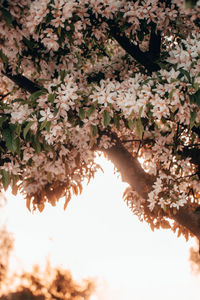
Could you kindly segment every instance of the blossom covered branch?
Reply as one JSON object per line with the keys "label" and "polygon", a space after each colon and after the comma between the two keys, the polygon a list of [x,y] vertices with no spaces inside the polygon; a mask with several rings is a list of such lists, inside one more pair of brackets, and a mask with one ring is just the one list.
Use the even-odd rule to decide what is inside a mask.
{"label": "blossom covered branch", "polygon": [[[150,175],[143,170],[141,166],[136,157],[133,157],[123,146],[118,138],[115,135],[112,140],[114,141],[113,145],[109,148],[103,150],[109,160],[111,160],[120,173],[123,181],[127,182],[130,186],[140,197],[140,206],[143,206],[144,211],[147,213],[148,208],[145,206],[145,202],[148,200],[148,196],[149,192],[153,189],[153,185],[155,182],[155,177]],[[200,214],[193,209],[189,206],[185,205],[184,207],[180,207],[175,214],[170,210],[164,212],[160,212],[163,218],[171,219],[175,221],[181,226],[183,227],[182,230],[187,232],[187,230],[195,236],[200,240]],[[173,223],[172,228],[177,227]],[[148,215],[152,212],[148,211]],[[168,223],[169,228],[171,223]],[[128,191],[130,192],[130,188]]]}

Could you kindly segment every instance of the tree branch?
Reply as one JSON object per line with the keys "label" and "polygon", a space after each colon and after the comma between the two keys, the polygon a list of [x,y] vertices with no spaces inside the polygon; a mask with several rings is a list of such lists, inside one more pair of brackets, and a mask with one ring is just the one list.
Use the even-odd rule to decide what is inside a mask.
{"label": "tree branch", "polygon": [[7,72],[2,72],[4,76],[6,76],[8,78],[21,88],[27,91],[32,94],[33,93],[39,90],[44,89],[42,88],[44,87],[40,86],[26,77],[20,74],[14,75],[13,76],[12,71],[10,68],[5,71]]}
{"label": "tree branch", "polygon": [[4,100],[9,94],[10,96],[10,92],[7,93],[3,95],[0,95],[0,101]]}
{"label": "tree branch", "polygon": [[[153,184],[155,180],[154,176],[148,174],[144,171],[136,157],[133,157],[123,145],[120,141],[118,137],[112,134],[112,139],[115,143],[113,146],[107,149],[99,149],[104,152],[107,158],[112,161],[115,166],[121,174],[122,180],[128,183],[144,200],[148,200],[148,194],[152,189]],[[175,214],[171,212],[170,215],[166,214],[166,216],[172,219],[182,226],[187,229],[200,240],[200,211],[195,211],[188,205],[183,206],[178,209]]]}
{"label": "tree branch", "polygon": [[[126,36],[123,32],[122,34],[120,27],[116,25],[113,21],[109,21],[107,22],[108,24],[110,29],[110,33],[124,50],[129,54],[138,62],[146,68],[150,73],[160,70],[160,66],[152,60],[154,58],[148,55],[153,53],[142,52],[139,47],[130,42],[130,41]],[[153,35],[152,36],[152,47],[154,42],[155,44],[156,42],[156,51],[154,51],[154,56],[156,52],[156,56],[158,53],[158,38]],[[152,48],[151,51],[153,51]]]}
{"label": "tree branch", "polygon": [[200,148],[198,147],[196,147],[190,148],[190,144],[189,146],[185,146],[182,151],[180,150],[179,149],[178,153],[183,159],[188,158],[190,158],[190,161],[194,164],[198,166],[200,166]]}
{"label": "tree branch", "polygon": [[160,53],[161,39],[161,31],[158,30],[156,34],[156,25],[157,24],[153,23],[151,25],[151,32],[149,46],[149,54],[151,57],[153,61],[154,61],[160,57]]}
{"label": "tree branch", "polygon": [[106,154],[107,158],[111,160],[114,164],[121,174],[122,178],[122,180],[128,183],[139,195],[145,199],[149,198],[148,197],[148,193],[152,190],[152,186],[155,180],[155,177],[150,175],[144,171],[144,170],[141,166],[136,157],[133,157],[123,145],[119,139],[116,135],[112,134],[112,138],[115,143],[111,148],[105,149],[102,151]]}
{"label": "tree branch", "polygon": [[180,207],[176,214],[171,216],[171,218],[177,222],[177,223],[186,228],[195,236],[197,237],[200,242],[200,213],[197,211],[193,211],[190,206],[189,208],[186,204],[184,207]]}

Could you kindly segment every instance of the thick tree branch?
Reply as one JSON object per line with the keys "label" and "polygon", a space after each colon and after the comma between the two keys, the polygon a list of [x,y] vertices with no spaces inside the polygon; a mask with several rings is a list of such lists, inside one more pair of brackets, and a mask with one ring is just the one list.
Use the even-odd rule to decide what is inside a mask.
{"label": "thick tree branch", "polygon": [[145,199],[147,199],[148,195],[148,194],[152,189],[153,182],[155,181],[155,177],[150,175],[144,171],[136,157],[133,157],[131,153],[129,153],[125,147],[123,145],[117,136],[112,135],[113,140],[115,141],[115,146],[114,144],[111,148],[105,149],[103,151],[106,155],[108,159],[112,161],[121,174],[122,178],[122,180],[128,183],[139,195]]}
{"label": "thick tree branch", "polygon": [[40,86],[34,82],[22,75],[21,74],[13,75],[11,70],[9,69],[7,69],[6,72],[2,72],[4,76],[6,76],[8,78],[21,88],[27,91],[32,94],[33,93],[39,90],[43,89],[44,88]]}
{"label": "thick tree branch", "polygon": [[[116,136],[112,139],[116,142],[111,148],[105,149],[103,151],[109,160],[111,160],[115,166],[121,174],[122,180],[126,182],[143,198],[147,201],[148,194],[152,189],[153,184],[155,180],[155,177],[148,174],[144,171],[136,157],[132,156]],[[183,206],[185,207],[180,207],[176,212],[176,214],[172,213],[169,215],[166,214],[166,216],[172,219],[182,226],[189,230],[189,231],[199,239],[200,239],[200,212],[193,211],[193,209],[188,205]]]}
{"label": "thick tree branch", "polygon": [[159,58],[160,56],[161,37],[161,31],[158,30],[156,33],[156,25],[157,24],[153,23],[151,25],[151,32],[149,46],[149,54],[150,56],[153,61]]}
{"label": "thick tree branch", "polygon": [[190,158],[190,161],[194,164],[198,166],[200,166],[200,148],[194,147],[190,148],[189,146],[185,146],[182,151],[179,151],[179,153],[182,157],[183,158]]}
{"label": "thick tree branch", "polygon": [[7,93],[3,95],[0,95],[0,101],[4,100],[9,94],[10,96],[10,93]]}
{"label": "thick tree branch", "polygon": [[195,236],[197,237],[200,242],[200,213],[197,211],[193,211],[191,208],[186,205],[184,207],[180,207],[176,214],[171,216],[172,220],[173,218],[177,223],[186,228]]}
{"label": "thick tree branch", "polygon": [[[125,34],[121,32],[120,27],[115,24],[115,23],[110,21],[108,24],[110,29],[110,33],[124,50],[129,54],[139,63],[145,67],[150,73],[160,70],[160,66],[156,63],[153,61],[153,57],[146,52],[142,52],[139,47],[130,42],[130,41],[126,36]],[[152,39],[152,43],[154,42],[155,44],[155,40],[156,40],[155,35],[151,37],[154,41]],[[157,55],[158,49],[157,51],[158,45],[156,49],[156,53]]]}

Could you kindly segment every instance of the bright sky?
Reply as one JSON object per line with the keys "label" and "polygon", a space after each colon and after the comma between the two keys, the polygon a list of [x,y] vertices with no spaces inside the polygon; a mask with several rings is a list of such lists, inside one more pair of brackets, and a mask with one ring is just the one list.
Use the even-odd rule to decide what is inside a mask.
{"label": "bright sky", "polygon": [[12,260],[12,268],[18,268],[23,265],[26,270],[31,270],[31,266],[36,263],[45,264],[46,257],[50,258],[51,264],[69,268],[75,279],[93,277],[97,278],[98,287],[97,294],[92,300],[178,300],[199,299],[199,279],[191,275],[188,261],[190,244],[182,238],[177,239],[173,233],[165,230],[152,232],[147,224],[142,223],[131,213],[121,198],[126,185],[114,174],[112,164],[103,158],[99,158],[104,170],[104,174],[100,172],[90,184],[84,188],[82,195],[71,200],[66,210],[63,210],[63,202],[56,207],[47,207],[41,214],[37,212],[32,215],[27,209],[24,200],[9,195],[8,204],[4,212],[4,219],[7,219],[7,229],[15,234],[15,256]]}

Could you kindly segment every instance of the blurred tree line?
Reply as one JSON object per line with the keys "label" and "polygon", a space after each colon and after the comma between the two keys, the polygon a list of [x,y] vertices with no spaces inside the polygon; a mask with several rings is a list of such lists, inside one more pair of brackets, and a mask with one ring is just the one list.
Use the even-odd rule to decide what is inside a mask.
{"label": "blurred tree line", "polygon": [[[9,275],[9,262],[14,246],[14,239],[12,234],[7,231],[6,227],[0,224],[0,300],[70,300],[89,300],[95,289],[94,281],[86,279],[80,284],[76,283],[72,277],[71,273],[67,270],[59,268],[52,268],[49,262],[47,263],[45,271],[41,272],[40,268],[36,265],[31,273],[24,272],[20,275],[13,274]],[[2,198],[0,196],[0,209],[3,204]],[[13,282],[18,282],[18,284],[11,287]]]}

